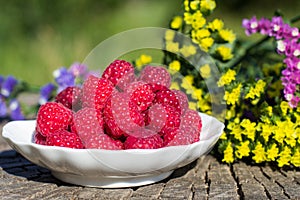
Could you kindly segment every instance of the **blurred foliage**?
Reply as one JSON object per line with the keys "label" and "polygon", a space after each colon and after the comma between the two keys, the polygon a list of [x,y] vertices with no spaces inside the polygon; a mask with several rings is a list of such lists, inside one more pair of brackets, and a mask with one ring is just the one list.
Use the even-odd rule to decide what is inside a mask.
{"label": "blurred foliage", "polygon": [[[102,41],[114,34],[133,28],[150,26],[167,27],[172,16],[178,12],[181,6],[181,0],[166,0],[162,1],[158,0],[103,0],[99,1],[95,0],[80,0],[76,1],[72,0],[53,0],[49,1],[45,0],[0,0],[0,74],[5,75],[11,74],[19,78],[37,85],[41,85],[51,80],[53,70],[61,66],[68,66],[75,61],[82,61],[92,49]],[[269,0],[264,0],[260,1],[256,0],[217,0],[217,8],[215,14],[226,21],[228,27],[234,29],[238,35],[243,37],[243,31],[241,27],[241,19],[255,15],[272,16],[277,7],[283,8],[281,10],[289,16],[293,16],[298,10],[300,1],[292,0],[281,1]]]}

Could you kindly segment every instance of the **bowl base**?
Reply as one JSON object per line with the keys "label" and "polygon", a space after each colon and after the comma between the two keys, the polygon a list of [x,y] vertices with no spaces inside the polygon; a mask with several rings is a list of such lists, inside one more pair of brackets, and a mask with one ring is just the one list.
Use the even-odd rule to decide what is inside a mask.
{"label": "bowl base", "polygon": [[121,176],[100,176],[102,177],[96,176],[80,176],[80,175],[57,172],[52,171],[52,175],[58,179],[65,182],[77,185],[92,187],[107,188],[116,188],[133,187],[151,184],[157,182],[158,182],[166,178],[172,174],[174,170],[166,172],[159,174],[154,174],[139,176],[131,176],[127,177]]}

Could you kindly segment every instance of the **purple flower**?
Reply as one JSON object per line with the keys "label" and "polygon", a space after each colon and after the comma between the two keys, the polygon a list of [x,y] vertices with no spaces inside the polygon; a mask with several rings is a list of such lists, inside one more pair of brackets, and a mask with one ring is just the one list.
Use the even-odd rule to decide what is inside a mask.
{"label": "purple flower", "polygon": [[7,113],[7,109],[6,104],[3,98],[0,97],[0,118],[3,117],[5,117]]}
{"label": "purple flower", "polygon": [[25,118],[21,110],[21,108],[20,104],[16,99],[12,99],[9,105],[10,111],[10,116],[12,120],[21,120]]}
{"label": "purple flower", "polygon": [[269,19],[265,18],[261,18],[258,22],[258,28],[260,32],[260,34],[264,35],[268,35],[270,34],[271,22]]}
{"label": "purple flower", "polygon": [[1,94],[5,97],[9,97],[9,96],[14,89],[18,82],[17,79],[16,79],[12,76],[8,76],[4,82],[3,82],[1,90]]}
{"label": "purple flower", "polygon": [[54,77],[56,82],[58,85],[58,93],[64,89],[69,86],[74,86],[75,84],[75,76],[64,67],[61,67],[61,68],[54,71],[53,74]]}
{"label": "purple flower", "polygon": [[250,35],[254,33],[258,32],[259,24],[257,19],[256,16],[253,16],[250,20],[248,19],[243,19],[242,24],[242,25],[245,29],[245,31],[246,35]]}
{"label": "purple flower", "polygon": [[271,29],[269,35],[270,36],[272,37],[273,35],[276,39],[280,39],[282,38],[281,34],[282,36],[283,27],[284,23],[282,17],[278,16],[276,16],[272,18],[271,23]]}
{"label": "purple flower", "polygon": [[40,92],[39,104],[42,105],[46,103],[50,98],[52,94],[52,93],[55,89],[55,85],[51,83],[49,83],[41,87]]}
{"label": "purple flower", "polygon": [[78,62],[73,63],[70,67],[69,70],[75,77],[87,78],[86,77],[86,76],[88,72],[87,66]]}

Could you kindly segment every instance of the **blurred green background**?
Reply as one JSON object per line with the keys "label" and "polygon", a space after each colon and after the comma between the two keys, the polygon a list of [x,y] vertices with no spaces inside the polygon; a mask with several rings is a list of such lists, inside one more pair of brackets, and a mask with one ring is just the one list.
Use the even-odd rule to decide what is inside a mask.
{"label": "blurred green background", "polygon": [[[68,67],[75,61],[82,61],[92,49],[102,41],[114,34],[130,29],[140,27],[167,27],[169,21],[181,8],[182,0],[78,0],[0,0],[0,75],[13,75],[20,79],[31,83],[35,85],[42,85],[52,80],[52,71],[62,66]],[[223,19],[227,27],[233,29],[239,38],[245,39],[244,31],[241,26],[242,19],[252,17],[253,15],[271,17],[276,9],[280,8],[285,17],[290,18],[298,14],[300,10],[300,0],[287,0],[283,1],[269,0],[217,0],[217,7],[211,18],[219,17]]]}

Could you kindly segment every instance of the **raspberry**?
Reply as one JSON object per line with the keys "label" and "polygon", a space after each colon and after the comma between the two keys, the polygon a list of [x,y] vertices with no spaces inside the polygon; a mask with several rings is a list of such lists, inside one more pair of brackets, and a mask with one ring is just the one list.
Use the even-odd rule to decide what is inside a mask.
{"label": "raspberry", "polygon": [[92,75],[90,75],[87,80],[83,83],[83,95],[82,97],[83,107],[90,107],[99,110],[103,109],[108,98],[111,94],[114,87],[110,81],[106,79],[103,78],[99,78]]}
{"label": "raspberry", "polygon": [[134,82],[130,84],[126,90],[126,92],[129,96],[130,94],[130,101],[137,105],[139,110],[142,111],[146,110],[150,105],[151,107],[152,102],[154,99],[155,95],[151,88],[151,86],[147,84],[144,83],[146,82],[139,81],[138,82]]}
{"label": "raspberry", "polygon": [[97,135],[93,135],[86,140],[85,143],[85,148],[90,149],[98,149],[115,150],[119,150],[123,149],[123,143],[119,140],[115,140],[110,137],[107,135],[103,133]]}
{"label": "raspberry", "polygon": [[81,106],[81,102],[82,92],[81,88],[77,87],[71,87],[71,86],[66,88],[58,94],[57,95],[55,98],[55,101],[61,103],[66,107],[75,111],[79,110]]}
{"label": "raspberry", "polygon": [[140,76],[140,80],[144,81],[147,83],[153,83],[159,85],[165,86],[165,87],[169,88],[171,84],[171,77],[167,70],[165,68],[156,66],[157,67],[151,66],[146,66],[141,72]]}
{"label": "raspberry", "polygon": [[37,123],[36,130],[46,137],[49,135],[53,134],[55,131],[60,130],[66,130],[70,124],[72,120],[72,111],[64,106],[60,103],[54,102],[48,102],[40,107],[38,112],[37,115]]}
{"label": "raspberry", "polygon": [[179,111],[179,114],[183,113],[182,110],[181,105],[179,100],[179,96],[177,96],[175,92],[165,87],[161,90],[159,90],[156,94],[154,101],[154,103],[162,104],[167,105],[169,105],[175,108],[178,113]]}
{"label": "raspberry", "polygon": [[[103,127],[104,122],[103,119],[101,112],[92,108],[87,108],[87,107],[80,110],[76,113],[74,115],[74,123],[73,127],[75,126],[76,130],[77,133],[84,143],[88,138],[99,134],[104,132]],[[70,129],[74,132],[74,128]]]}
{"label": "raspberry", "polygon": [[113,85],[118,87],[119,89],[123,90],[127,87],[129,83],[134,81],[135,79],[134,71],[134,67],[128,62],[124,60],[116,60],[110,64],[104,71],[102,75],[102,77],[107,79],[113,83]]}
{"label": "raspberry", "polygon": [[[164,135],[164,146],[170,146],[187,145],[196,142],[194,139],[195,137],[196,132],[194,128],[186,126],[188,127],[181,127],[173,132],[169,132],[168,134]],[[199,133],[198,134],[199,136]]]}
{"label": "raspberry", "polygon": [[188,108],[189,107],[189,103],[187,95],[183,92],[179,90],[171,90],[176,96],[177,100],[178,99],[181,111],[181,114],[184,114]]}
{"label": "raspberry", "polygon": [[56,146],[72,148],[80,149],[84,148],[82,143],[80,139],[76,133],[69,132],[66,130],[59,130],[46,137],[46,145],[51,146]]}
{"label": "raspberry", "polygon": [[138,111],[137,106],[131,103],[129,99],[129,97],[126,93],[122,93],[115,91],[108,100],[105,109],[104,107],[103,115],[105,122],[106,130],[109,134],[115,138],[119,138],[124,135],[130,134],[133,130],[140,129],[140,127],[144,126],[144,118],[142,114]]}
{"label": "raspberry", "polygon": [[152,110],[150,109],[148,113],[147,124],[147,128],[157,132],[161,135],[163,135],[167,133],[172,132],[179,128],[180,124],[180,113],[176,111],[177,110],[173,107],[169,105],[164,104],[154,105],[158,106]]}
{"label": "raspberry", "polygon": [[[127,149],[155,149],[163,147],[163,141],[161,137],[157,134],[156,134],[149,137],[143,137],[145,138],[140,137],[128,136],[125,142],[124,143],[124,148]],[[144,131],[148,132],[150,130],[144,129]],[[149,133],[144,133],[147,134]]]}
{"label": "raspberry", "polygon": [[34,143],[42,145],[45,145],[46,143],[46,137],[43,136],[40,132],[36,131],[35,130],[34,137]]}
{"label": "raspberry", "polygon": [[202,128],[202,122],[201,118],[198,113],[198,112],[194,110],[188,109],[184,115],[182,116],[181,120],[182,126],[191,126],[196,132],[197,130],[198,136]]}

